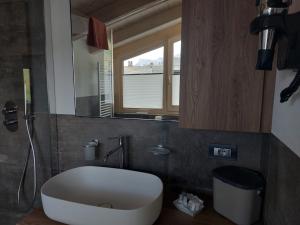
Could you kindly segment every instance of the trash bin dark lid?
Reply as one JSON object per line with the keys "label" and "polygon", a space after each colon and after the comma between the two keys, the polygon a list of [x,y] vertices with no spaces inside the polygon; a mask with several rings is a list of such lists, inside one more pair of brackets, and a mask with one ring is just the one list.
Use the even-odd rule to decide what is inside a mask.
{"label": "trash bin dark lid", "polygon": [[223,166],[225,167],[220,167],[213,170],[213,176],[219,179],[224,182],[232,185],[239,188],[243,189],[252,190],[259,189],[263,189],[265,182],[264,184],[264,179],[262,175],[258,172],[247,168],[232,166]]}

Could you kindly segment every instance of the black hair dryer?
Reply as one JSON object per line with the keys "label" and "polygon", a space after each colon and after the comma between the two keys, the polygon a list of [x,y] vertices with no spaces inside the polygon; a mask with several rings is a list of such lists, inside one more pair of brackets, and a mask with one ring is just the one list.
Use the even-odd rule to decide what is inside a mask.
{"label": "black hair dryer", "polygon": [[[272,66],[274,57],[274,51],[275,47],[278,37],[278,30],[274,27],[268,27],[264,28],[262,25],[259,35],[259,46],[257,62],[256,68],[259,70],[272,70]],[[291,0],[286,1],[280,0],[256,0],[256,5],[259,11],[258,18],[266,18],[272,15],[279,15],[288,13],[288,8],[291,3]]]}
{"label": "black hair dryer", "polygon": [[300,13],[288,14],[289,7],[292,3],[292,0],[256,0],[256,5],[259,11],[258,15],[252,22],[250,26],[250,32],[253,34],[259,34],[259,46],[256,70],[272,70],[274,55],[276,44],[278,44],[277,66],[279,70],[286,69],[294,69],[298,71],[296,76],[289,86],[281,92],[281,102],[285,102],[300,88]]}

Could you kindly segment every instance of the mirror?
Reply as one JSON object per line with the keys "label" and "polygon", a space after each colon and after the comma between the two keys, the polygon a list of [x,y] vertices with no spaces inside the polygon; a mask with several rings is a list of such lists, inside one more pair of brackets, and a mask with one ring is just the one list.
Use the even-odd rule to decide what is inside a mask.
{"label": "mirror", "polygon": [[110,0],[97,1],[91,0],[71,0],[72,39],[73,45],[73,60],[76,106],[76,115],[90,117],[112,117],[158,119],[177,119],[179,111],[180,67],[181,49],[181,0],[165,0],[161,1],[151,0],[133,0],[126,4],[120,4],[120,1]]}

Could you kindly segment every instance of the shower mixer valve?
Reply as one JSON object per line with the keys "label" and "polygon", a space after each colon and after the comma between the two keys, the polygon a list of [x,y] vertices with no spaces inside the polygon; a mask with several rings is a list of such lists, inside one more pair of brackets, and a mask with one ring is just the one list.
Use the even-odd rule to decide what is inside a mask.
{"label": "shower mixer valve", "polygon": [[18,109],[17,105],[13,102],[11,101],[7,101],[2,111],[3,115],[4,115],[4,119],[3,123],[4,125],[9,131],[14,132],[18,130]]}

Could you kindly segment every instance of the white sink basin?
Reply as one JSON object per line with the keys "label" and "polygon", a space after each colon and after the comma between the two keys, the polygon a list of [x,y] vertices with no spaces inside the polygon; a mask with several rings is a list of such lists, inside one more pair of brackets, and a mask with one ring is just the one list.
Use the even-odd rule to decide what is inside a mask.
{"label": "white sink basin", "polygon": [[158,177],[149,174],[126,170],[100,167],[79,167],[81,168],[72,169],[62,173],[48,180],[42,187],[41,191],[43,207],[47,216],[53,220],[67,224],[76,225],[152,225],[158,218],[162,208],[163,186],[161,181]]}

